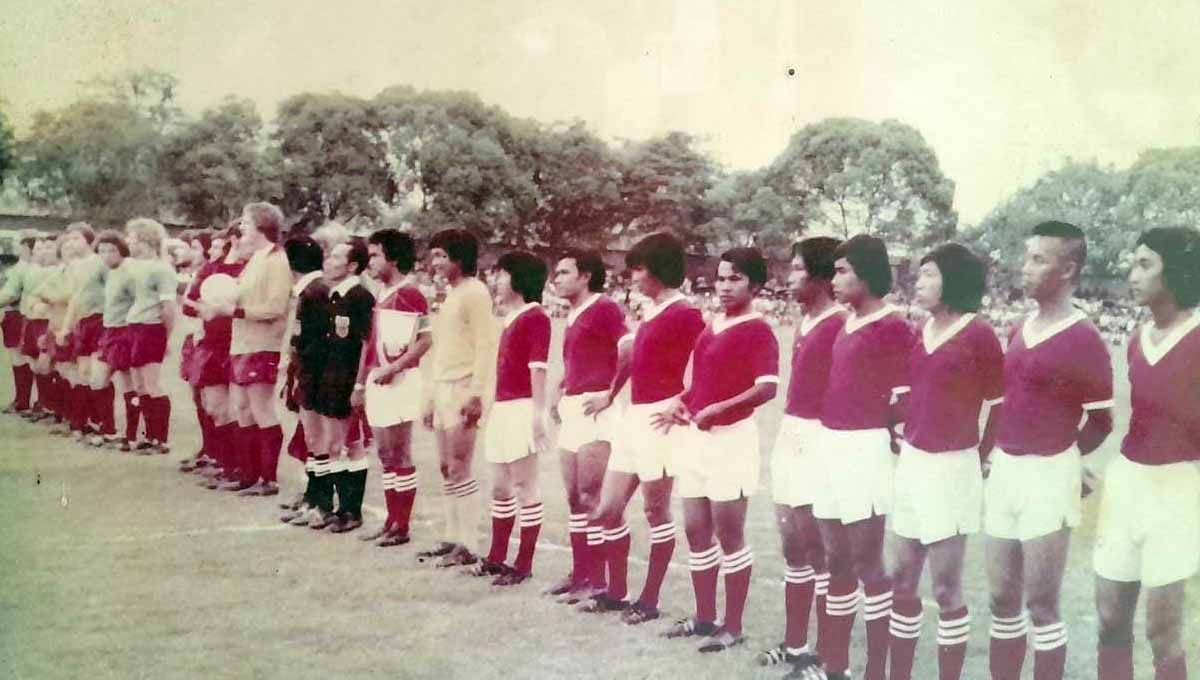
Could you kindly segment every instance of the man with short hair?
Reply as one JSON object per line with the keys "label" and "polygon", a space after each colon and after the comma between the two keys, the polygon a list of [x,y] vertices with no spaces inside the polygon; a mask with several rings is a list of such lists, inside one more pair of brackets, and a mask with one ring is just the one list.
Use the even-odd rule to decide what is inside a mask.
{"label": "man with short hair", "polygon": [[137,408],[145,422],[147,445],[136,447],[146,452],[169,453],[168,445],[171,402],[162,384],[162,367],[176,316],[177,280],[173,267],[160,255],[167,232],[159,222],[145,218],[137,218],[125,225],[133,265],[129,271],[134,285],[134,300],[129,310],[127,330],[130,335],[130,373],[138,401]]}
{"label": "man with short hair", "polygon": [[[100,334],[96,376],[101,385],[112,383],[114,395],[119,391],[125,407],[126,424],[123,436],[92,438],[93,447],[107,443],[118,446],[122,451],[131,451],[137,435],[138,420],[136,402],[129,375],[130,365],[130,339],[128,331],[128,312],[134,301],[135,292],[133,280],[130,274],[129,251],[124,235],[117,231],[109,230],[101,233],[97,241],[97,253],[106,268],[104,310],[102,316],[103,328]],[[113,418],[113,402],[99,405],[103,410],[99,417],[103,421]]]}
{"label": "man with short hair", "polygon": [[115,435],[115,426],[109,409],[104,408],[103,404],[112,404],[115,395],[111,384],[98,366],[99,343],[103,328],[105,286],[108,270],[95,251],[96,234],[87,223],[74,225],[74,239],[84,242],[79,246],[84,255],[75,262],[74,273],[75,289],[68,308],[68,317],[71,321],[78,375],[76,383],[76,421],[73,425],[78,440],[87,435],[110,437]]}
{"label": "man with short hair", "polygon": [[0,290],[0,307],[4,308],[2,327],[3,342],[12,366],[15,396],[13,403],[5,407],[4,412],[22,414],[30,410],[32,397],[33,375],[29,360],[21,351],[21,346],[25,323],[25,318],[21,310],[22,299],[28,294],[28,271],[36,266],[33,255],[33,249],[38,240],[35,232],[21,232],[16,245],[18,261],[5,272],[4,285]]}
{"label": "man with short hair", "polygon": [[1059,608],[1059,597],[1072,528],[1081,522],[1081,477],[1084,473],[1082,457],[1096,450],[1112,430],[1113,374],[1108,350],[1098,330],[1071,302],[1086,260],[1086,241],[1082,229],[1069,223],[1054,221],[1038,223],[1027,242],[1021,280],[1027,296],[1038,303],[1038,309],[1014,328],[1004,360],[1004,395],[995,418],[999,419],[996,446],[990,457],[990,473],[985,485],[984,524],[992,614],[990,664],[994,680],[1017,680],[1026,651],[1027,626],[1024,607],[1028,607],[1034,638],[1034,676],[1040,680],[1062,680],[1068,635]]}

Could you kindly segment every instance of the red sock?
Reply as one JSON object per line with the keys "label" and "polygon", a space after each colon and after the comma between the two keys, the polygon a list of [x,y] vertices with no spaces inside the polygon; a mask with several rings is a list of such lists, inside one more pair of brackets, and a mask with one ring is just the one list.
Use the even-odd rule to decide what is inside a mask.
{"label": "red sock", "polygon": [[[650,545],[649,561],[646,579],[638,601],[650,608],[657,608],[661,589],[676,545],[676,528],[674,522],[667,522],[659,525],[650,527],[649,533]],[[716,575],[715,571],[713,577],[715,583]]]}
{"label": "red sock", "polygon": [[721,571],[724,575],[725,591],[725,614],[723,628],[734,636],[740,636],[742,629],[742,619],[749,588],[754,556],[750,547],[746,546],[730,555],[725,556],[722,562]]}
{"label": "red sock", "polygon": [[1064,676],[1067,633],[1064,621],[1040,626],[1035,626],[1033,631],[1035,652],[1034,659],[1034,680],[1062,680]]}
{"label": "red sock", "polygon": [[784,647],[793,650],[804,648],[808,645],[808,631],[810,615],[815,589],[815,575],[811,566],[796,567],[789,566],[785,574],[785,624]]}
{"label": "red sock", "polygon": [[37,374],[33,374],[33,382],[36,387],[36,398],[34,404],[35,408],[49,411],[49,399],[47,383],[45,375]]}
{"label": "red sock", "polygon": [[136,392],[128,391],[123,394],[126,416],[125,439],[131,443],[137,440],[140,412],[140,400]]}
{"label": "red sock", "polygon": [[[381,478],[381,485],[385,502],[386,512],[385,527],[390,529],[394,526],[396,519],[396,494],[394,488],[397,476],[395,468],[384,466]],[[311,465],[306,464],[306,470],[311,471]]]}
{"label": "red sock", "polygon": [[260,477],[259,467],[260,463],[257,444],[259,428],[253,425],[239,427],[235,440],[238,461],[239,481],[245,484],[252,484],[258,481]]}
{"label": "red sock", "polygon": [[71,429],[76,432],[83,432],[87,423],[87,410],[91,392],[90,387],[83,385],[71,385],[67,383],[69,405],[68,410]]}
{"label": "red sock", "polygon": [[890,617],[890,651],[890,680],[911,680],[915,653],[921,631],[923,614],[922,605],[918,599],[896,599]]}
{"label": "red sock", "polygon": [[166,444],[169,436],[169,423],[171,407],[170,398],[164,395],[156,397],[143,397],[150,409],[146,411],[147,429],[147,435],[149,439],[161,444]]}
{"label": "red sock", "polygon": [[628,594],[627,579],[627,568],[631,542],[629,527],[623,521],[619,527],[605,531],[604,538],[605,563],[608,567],[608,579],[606,596],[614,600],[625,600]]}
{"label": "red sock", "polygon": [[396,519],[395,523],[396,531],[403,535],[407,535],[410,528],[410,519],[417,491],[417,479],[415,466],[397,468],[397,476],[394,489],[396,500]]}
{"label": "red sock", "polygon": [[1019,680],[1026,652],[1027,640],[1027,623],[1024,613],[1013,617],[998,617],[993,613],[990,632],[989,665],[992,680]]}
{"label": "red sock", "polygon": [[829,631],[830,621],[827,609],[827,599],[830,576],[829,572],[822,572],[817,574],[815,579],[814,598],[813,606],[816,611],[817,629],[817,640],[815,646],[817,655],[822,659],[830,657],[828,649],[831,638]]}
{"label": "red sock", "polygon": [[970,635],[970,617],[968,607],[964,606],[956,610],[940,612],[938,627],[938,652],[939,680],[960,680],[965,659],[967,643]]}
{"label": "red sock", "polygon": [[587,523],[588,517],[586,513],[577,513],[573,512],[569,514],[568,527],[572,558],[572,581],[576,584],[583,584],[587,579],[589,574],[586,563],[587,533]]}
{"label": "red sock", "polygon": [[495,564],[504,563],[507,557],[508,545],[516,519],[517,511],[517,502],[515,496],[504,499],[492,499],[491,507],[492,527],[490,548],[487,559]]}
{"label": "red sock", "polygon": [[607,585],[605,544],[604,539],[604,529],[598,522],[590,521],[587,526],[586,541],[583,552],[584,559],[585,579],[588,584],[597,589],[604,589]]}
{"label": "red sock", "polygon": [[825,659],[827,672],[846,672],[849,667],[849,650],[852,631],[861,595],[856,577],[840,574],[831,578],[826,604],[828,617],[829,642],[827,654],[821,658]]}
{"label": "red sock", "polygon": [[891,580],[885,580],[869,585],[864,584],[865,599],[864,604],[864,617],[866,626],[867,648],[867,661],[864,673],[864,680],[886,680],[888,647],[890,640],[890,623],[893,597]]}
{"label": "red sock", "polygon": [[16,410],[23,411],[30,409],[34,379],[34,375],[31,368],[27,365],[13,366],[15,393],[15,399],[14,403]]}
{"label": "red sock", "polygon": [[543,504],[539,502],[520,508],[520,524],[518,552],[514,567],[517,572],[523,574],[531,574],[533,561],[537,542],[543,519]]}
{"label": "red sock", "polygon": [[698,622],[709,623],[715,622],[717,617],[716,606],[718,579],[722,557],[719,546],[715,544],[697,551],[689,551],[689,566],[696,604],[696,613],[695,617]]}
{"label": "red sock", "polygon": [[275,483],[277,479],[278,460],[282,449],[284,437],[282,427],[277,424],[266,428],[259,428],[257,441],[258,445],[259,465],[259,474],[264,482]]}
{"label": "red sock", "polygon": [[1132,645],[1129,641],[1123,644],[1109,645],[1100,644],[1098,648],[1097,667],[1097,680],[1133,680],[1134,675]]}
{"label": "red sock", "polygon": [[1186,654],[1180,654],[1174,658],[1162,660],[1155,659],[1155,680],[1187,680]]}
{"label": "red sock", "polygon": [[114,407],[115,391],[112,385],[108,384],[103,389],[93,392],[92,409],[92,418],[95,422],[100,434],[108,436],[116,434]]}

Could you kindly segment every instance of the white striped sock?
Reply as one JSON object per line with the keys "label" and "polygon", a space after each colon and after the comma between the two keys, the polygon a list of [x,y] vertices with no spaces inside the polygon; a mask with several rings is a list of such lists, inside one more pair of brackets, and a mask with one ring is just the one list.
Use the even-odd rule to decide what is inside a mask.
{"label": "white striped sock", "polygon": [[586,527],[587,535],[587,545],[592,546],[599,546],[604,544],[604,532],[603,528],[597,525],[589,525]]}
{"label": "white striped sock", "polygon": [[815,596],[825,596],[828,594],[828,590],[830,579],[830,574],[827,572],[817,573],[815,577]]}
{"label": "white striped sock", "polygon": [[1057,648],[1066,645],[1068,641],[1067,630],[1064,622],[1058,622],[1042,626],[1034,626],[1033,633],[1034,640],[1033,644],[1035,651],[1049,651]]}
{"label": "white striped sock", "polygon": [[918,639],[922,628],[923,612],[919,611],[915,616],[906,616],[893,609],[890,615],[890,620],[889,629],[892,636],[897,638],[910,639]]}
{"label": "white striped sock", "polygon": [[393,490],[399,492],[414,490],[418,488],[416,471],[407,475],[397,475],[393,485]]}
{"label": "white striped sock", "polygon": [[1013,639],[1027,636],[1028,630],[1026,616],[1023,612],[1015,617],[999,617],[992,614],[990,630],[990,637],[998,639]]}
{"label": "white striped sock", "polygon": [[505,499],[492,499],[491,506],[491,516],[496,519],[509,519],[517,516],[517,501],[515,497]]}
{"label": "white striped sock", "polygon": [[519,522],[519,526],[523,528],[541,525],[543,520],[543,506],[540,502],[535,504],[520,508]]}
{"label": "white striped sock", "polygon": [[939,619],[938,630],[938,644],[945,646],[964,644],[968,641],[970,632],[970,623],[971,619],[968,613],[959,618],[949,620],[943,619]]}
{"label": "white striped sock", "polygon": [[815,573],[811,566],[806,566],[798,568],[793,568],[789,567],[785,572],[784,579],[785,583],[794,584],[803,584],[811,582],[815,579]]}
{"label": "white striped sock", "polygon": [[828,615],[833,616],[852,616],[856,614],[859,606],[862,593],[861,588],[844,595],[836,595],[828,594],[826,597],[826,610]]}
{"label": "white striped sock", "polygon": [[709,548],[699,552],[689,552],[689,569],[694,572],[697,571],[703,571],[717,567],[722,563],[722,557],[719,545],[714,545]]}
{"label": "white striped sock", "polygon": [[887,591],[866,597],[864,601],[864,620],[871,621],[888,617],[892,609],[893,597],[893,591],[889,589]]}
{"label": "white striped sock", "polygon": [[732,574],[750,568],[754,562],[754,555],[750,546],[746,546],[732,554],[725,556],[722,562],[721,569],[721,573],[724,575]]}
{"label": "white striped sock", "polygon": [[619,527],[604,531],[604,540],[607,542],[613,542],[618,541],[630,535],[630,529],[626,523],[622,523]]}
{"label": "white striped sock", "polygon": [[650,544],[656,544],[670,542],[675,540],[676,532],[676,525],[672,522],[668,522],[659,525],[650,527],[649,534]]}
{"label": "white striped sock", "polygon": [[369,463],[368,459],[364,457],[364,458],[348,460],[347,463],[347,471],[356,472],[370,469],[369,468]]}

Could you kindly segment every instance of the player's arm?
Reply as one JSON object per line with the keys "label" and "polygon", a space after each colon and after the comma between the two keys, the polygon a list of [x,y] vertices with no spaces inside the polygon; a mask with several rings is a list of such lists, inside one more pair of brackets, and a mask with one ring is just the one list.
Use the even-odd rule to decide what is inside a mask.
{"label": "player's arm", "polygon": [[1077,376],[1082,386],[1083,404],[1086,419],[1077,436],[1076,442],[1081,454],[1086,455],[1096,450],[1113,430],[1112,409],[1114,405],[1113,390],[1113,374],[1111,364],[1111,357],[1102,338],[1097,334],[1087,346],[1080,348],[1080,352],[1075,356]]}
{"label": "player's arm", "polygon": [[618,348],[617,365],[613,380],[607,393],[586,400],[584,406],[584,414],[590,416],[595,415],[607,409],[614,401],[629,379],[631,374],[633,347],[633,335],[629,334],[621,338],[618,342]]}
{"label": "player's arm", "polygon": [[532,427],[535,450],[542,453],[550,448],[545,423],[549,347],[551,336],[551,328],[549,316],[540,315],[531,322],[531,339],[528,365],[531,381],[531,394],[533,405]]}
{"label": "player's arm", "polygon": [[1086,418],[1084,424],[1080,429],[1077,438],[1077,445],[1082,455],[1088,455],[1099,447],[1113,430],[1112,408],[1093,408],[1086,411]]}

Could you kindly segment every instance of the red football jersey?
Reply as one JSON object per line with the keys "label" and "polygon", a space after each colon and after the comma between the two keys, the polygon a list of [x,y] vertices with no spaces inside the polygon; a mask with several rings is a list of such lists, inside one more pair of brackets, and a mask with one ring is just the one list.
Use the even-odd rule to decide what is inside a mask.
{"label": "red football jersey", "polygon": [[563,346],[564,377],[563,386],[565,395],[577,395],[583,393],[608,391],[617,368],[618,342],[627,332],[623,311],[616,302],[603,294],[594,294],[591,298],[568,316]]}
{"label": "red football jersey", "polygon": [[996,404],[1002,399],[1004,354],[994,330],[981,318],[974,314],[966,314],[938,337],[934,336],[929,321],[925,324],[920,340],[914,343],[909,362],[911,391],[907,399],[907,414],[905,426],[905,439],[916,448],[928,452],[958,451],[975,446],[979,441],[979,417],[983,403]]}
{"label": "red football jersey", "polygon": [[1142,464],[1153,465],[1200,460],[1200,314],[1193,312],[1193,318],[1156,344],[1150,338],[1149,323],[1135,335],[1128,348],[1132,411],[1129,430],[1122,442],[1121,452],[1129,459]]}
{"label": "red football jersey", "polygon": [[683,392],[683,377],[696,340],[705,327],[701,312],[687,303],[684,297],[679,294],[648,310],[635,335],[631,363],[631,400],[632,404],[653,403],[671,398]]}
{"label": "red football jersey", "polygon": [[498,348],[497,361],[496,402],[532,397],[530,368],[546,369],[551,335],[550,319],[537,303],[529,303],[507,317]]}
{"label": "red football jersey", "polygon": [[[691,413],[696,414],[709,405],[735,397],[759,383],[778,383],[778,345],[772,328],[757,312],[730,319],[719,316],[697,338],[692,358],[692,381],[684,402]],[[753,407],[742,407],[726,411],[712,421],[713,426],[732,425],[753,415]]]}
{"label": "red football jersey", "polygon": [[1076,443],[1080,421],[1085,410],[1109,408],[1113,407],[1113,377],[1109,352],[1098,330],[1080,311],[1063,321],[1037,334],[1031,333],[1028,318],[1014,329],[1004,361],[1004,406],[996,444],[1010,455],[1054,455],[1067,449]]}
{"label": "red football jersey", "polygon": [[[196,302],[200,301],[200,290],[203,283],[208,277],[217,274],[222,274],[237,278],[245,266],[244,262],[227,263],[223,260],[206,262],[197,273],[185,294],[186,299]],[[201,342],[207,347],[220,347],[227,351],[231,343],[233,318],[228,316],[219,316],[202,323],[202,337]],[[196,317],[198,314],[193,308],[184,308],[184,315]]]}
{"label": "red football jersey", "polygon": [[912,329],[895,307],[888,306],[862,318],[850,315],[833,343],[831,368],[821,412],[821,422],[828,428],[838,430],[862,430],[888,427],[890,403],[894,395],[908,390],[907,363],[914,336]]}
{"label": "red football jersey", "polygon": [[405,312],[417,315],[422,318],[418,321],[417,334],[431,332],[427,316],[429,312],[428,301],[418,288],[407,279],[396,287],[382,291],[380,300],[376,302],[369,336],[365,348],[365,370],[369,371],[384,364],[394,361],[403,354],[403,349],[394,355],[390,354],[379,338],[380,320],[380,312],[389,311]]}
{"label": "red football jersey", "polygon": [[817,420],[820,416],[824,395],[828,384],[831,365],[833,344],[844,325],[846,316],[842,307],[834,305],[816,318],[803,317],[796,331],[791,362],[791,368],[785,413],[792,416]]}

